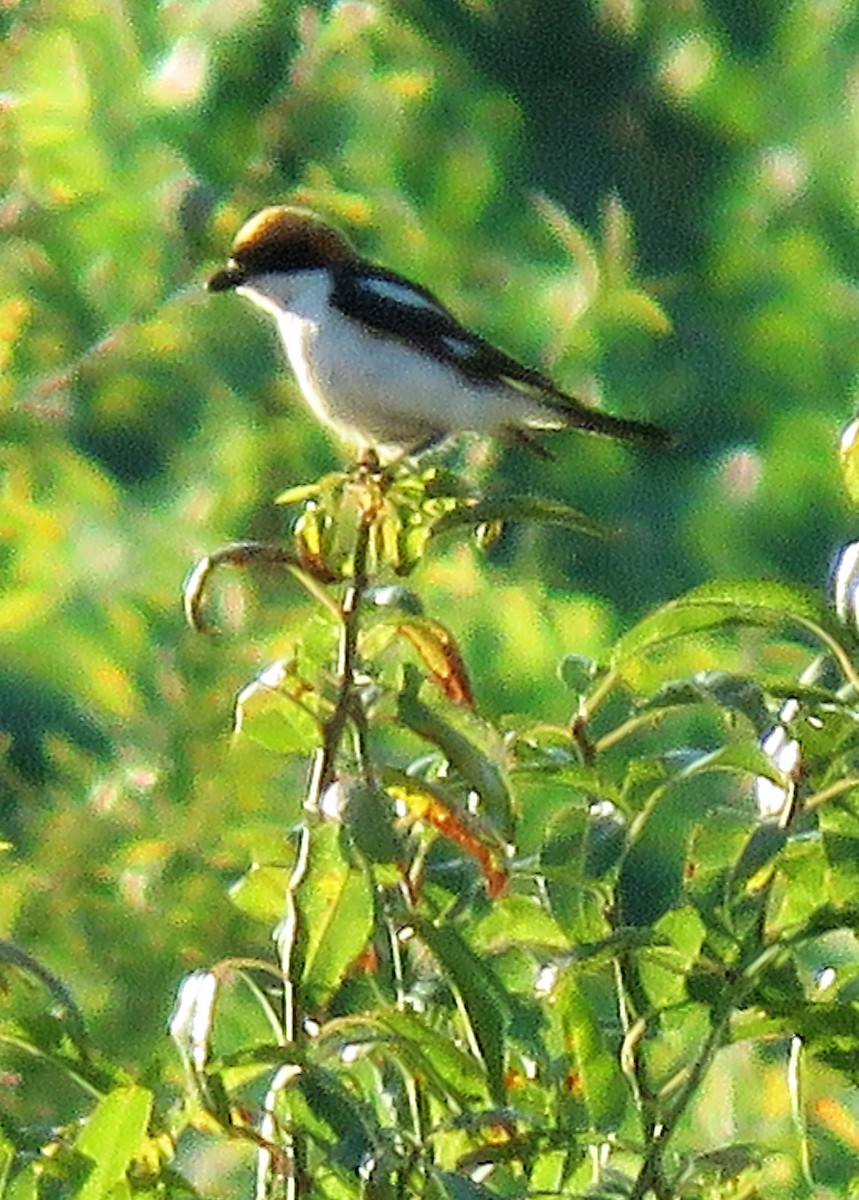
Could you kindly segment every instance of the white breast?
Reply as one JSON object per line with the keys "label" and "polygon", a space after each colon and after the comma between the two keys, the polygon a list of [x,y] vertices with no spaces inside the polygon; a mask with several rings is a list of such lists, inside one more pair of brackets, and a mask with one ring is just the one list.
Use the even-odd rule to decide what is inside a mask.
{"label": "white breast", "polygon": [[472,383],[453,367],[419,351],[399,339],[378,334],[329,306],[331,280],[328,272],[322,270],[283,275],[269,273],[238,289],[258,306],[274,316],[299,388],[316,416],[346,440],[362,448],[374,447],[384,459],[393,457],[436,435],[442,436],[467,430],[487,434],[496,433],[508,426],[539,421],[547,415],[536,399],[505,385],[489,386]]}

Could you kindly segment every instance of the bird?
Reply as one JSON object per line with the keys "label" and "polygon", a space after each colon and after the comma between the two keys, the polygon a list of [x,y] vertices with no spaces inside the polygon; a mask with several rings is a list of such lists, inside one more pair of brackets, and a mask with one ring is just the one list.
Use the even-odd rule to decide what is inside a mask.
{"label": "bird", "polygon": [[518,441],[545,457],[551,457],[535,436],[537,431],[573,428],[648,445],[669,445],[673,435],[650,423],[612,416],[588,406],[564,391],[539,370],[526,366],[463,325],[430,291],[399,274],[362,258],[343,234],[308,208],[274,204],[252,215],[237,231],[227,263],[207,280],[209,292],[236,291],[274,319],[300,392],[318,420],[369,460],[384,464],[421,455],[433,446],[463,432]]}

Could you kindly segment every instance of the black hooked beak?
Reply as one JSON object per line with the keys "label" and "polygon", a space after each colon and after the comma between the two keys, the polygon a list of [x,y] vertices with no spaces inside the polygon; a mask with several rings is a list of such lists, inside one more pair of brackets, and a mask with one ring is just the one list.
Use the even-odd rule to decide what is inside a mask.
{"label": "black hooked beak", "polygon": [[242,285],[245,279],[245,271],[234,260],[230,260],[225,267],[215,272],[208,280],[206,286],[209,292],[220,292],[234,289]]}

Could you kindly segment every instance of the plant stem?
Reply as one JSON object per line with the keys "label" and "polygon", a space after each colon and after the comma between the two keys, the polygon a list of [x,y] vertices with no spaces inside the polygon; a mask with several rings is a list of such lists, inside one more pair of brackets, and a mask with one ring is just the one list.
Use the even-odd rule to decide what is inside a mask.
{"label": "plant stem", "polygon": [[805,1108],[803,1094],[802,1064],[803,1044],[799,1035],[791,1038],[788,1062],[788,1082],[792,1122],[796,1131],[798,1144],[798,1154],[803,1180],[811,1195],[815,1189],[815,1183],[811,1168],[811,1161],[808,1130],[805,1115]]}
{"label": "plant stem", "polygon": [[323,744],[315,760],[308,799],[308,807],[313,811],[317,810],[324,791],[335,781],[336,761],[346,724],[354,705],[354,671],[358,640],[360,604],[367,587],[367,559],[373,516],[372,511],[362,510],[355,543],[353,578],[346,590],[342,607],[342,623],[337,665],[338,693],[334,709],[324,726]]}
{"label": "plant stem", "polygon": [[[367,563],[371,532],[375,513],[372,505],[366,503],[362,508],[356,535],[352,580],[347,586],[340,611],[341,623],[337,668],[337,698],[333,710],[323,726],[323,741],[314,758],[308,790],[307,807],[311,814],[318,814],[324,792],[335,782],[337,761],[347,723],[351,718],[363,734],[363,725],[356,715],[362,710],[354,679],[358,645],[360,605],[368,584]],[[294,952],[300,932],[300,915],[296,897],[308,869],[311,843],[311,826],[309,821],[302,826],[298,852],[287,890],[285,911],[279,939],[284,997],[283,1022],[285,1044],[295,1043],[300,1036],[301,1026],[296,999],[296,981],[293,977]],[[261,1156],[258,1174],[257,1200],[274,1194],[274,1185],[281,1183],[284,1200],[297,1200],[304,1190],[301,1148],[291,1131],[284,1130],[283,1165],[276,1164],[269,1153]],[[294,1072],[281,1070],[276,1075],[266,1096],[264,1105],[265,1119],[273,1125],[280,1097],[292,1080]]]}
{"label": "plant stem", "polygon": [[649,1140],[643,1164],[630,1196],[630,1200],[642,1200],[651,1190],[658,1197],[670,1198],[672,1191],[665,1188],[663,1156],[667,1145],[688,1106],[697,1093],[702,1080],[721,1045],[732,1013],[742,1003],[742,996],[748,988],[748,982],[744,979],[735,994],[724,1001],[721,1013],[714,1018],[700,1053],[692,1065],[673,1105],[654,1128]]}
{"label": "plant stem", "polygon": [[[615,964],[618,980],[618,991],[621,1018],[625,1033],[621,1054],[621,1066],[630,1084],[639,1112],[644,1143],[650,1148],[656,1143],[662,1127],[659,1115],[659,1101],[650,1083],[641,1044],[647,1035],[647,1002],[633,957],[627,952]],[[655,1160],[644,1175],[648,1161],[647,1156],[637,1182],[644,1189],[631,1194],[639,1200],[651,1187],[657,1196],[665,1195],[661,1159]]]}

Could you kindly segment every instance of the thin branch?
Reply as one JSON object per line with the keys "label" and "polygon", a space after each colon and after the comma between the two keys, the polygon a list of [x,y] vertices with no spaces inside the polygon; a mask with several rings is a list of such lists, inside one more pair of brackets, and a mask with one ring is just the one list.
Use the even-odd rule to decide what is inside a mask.
{"label": "thin branch", "polygon": [[859,777],[849,776],[824,788],[808,797],[803,804],[803,812],[811,812],[839,796],[859,787]]}
{"label": "thin branch", "polygon": [[315,762],[308,799],[308,807],[313,811],[318,810],[323,793],[334,781],[336,773],[336,761],[346,724],[354,705],[354,672],[357,650],[360,604],[368,584],[367,571],[367,559],[374,512],[365,509],[361,514],[355,545],[353,579],[347,588],[342,607],[342,623],[337,665],[338,693],[334,709],[324,726],[323,744]]}
{"label": "thin branch", "polygon": [[654,730],[666,716],[677,711],[676,707],[666,708],[649,711],[629,718],[593,742],[594,753],[598,756],[615,746],[625,738],[641,730]]}
{"label": "thin branch", "polygon": [[724,998],[720,1014],[714,1018],[698,1057],[691,1066],[674,1102],[656,1126],[648,1143],[643,1163],[629,1200],[642,1200],[651,1191],[658,1197],[670,1197],[673,1193],[671,1189],[666,1190],[664,1175],[664,1156],[666,1148],[687,1108],[697,1094],[702,1081],[723,1042],[732,1013],[739,1007],[751,985],[746,971],[730,994]]}
{"label": "thin branch", "polygon": [[[337,696],[332,712],[324,722],[322,743],[314,758],[308,789],[307,809],[318,814],[324,792],[335,782],[337,762],[347,723],[352,720],[361,740],[366,734],[366,724],[357,714],[363,712],[355,683],[355,670],[360,623],[360,606],[368,584],[367,563],[375,512],[372,504],[362,505],[356,537],[352,580],[347,587],[339,615],[342,620],[337,663]],[[279,936],[284,997],[284,1037],[287,1044],[294,1043],[300,1037],[301,1025],[296,999],[296,982],[294,978],[294,953],[300,930],[297,896],[308,870],[311,841],[311,823],[305,822],[301,830],[299,849],[287,889],[286,908]],[[276,1173],[282,1183],[284,1200],[297,1200],[303,1191],[302,1147],[293,1133],[285,1128],[281,1159],[277,1162],[267,1150],[261,1152],[257,1178],[257,1198],[263,1200],[268,1195]],[[265,1129],[276,1124],[276,1111],[281,1096],[293,1079],[290,1071],[278,1071],[264,1101]]]}
{"label": "thin branch", "polygon": [[658,1098],[651,1085],[643,1052],[643,1042],[647,1035],[647,999],[638,976],[638,970],[631,954],[627,953],[615,961],[621,1019],[625,1033],[620,1055],[621,1067],[631,1087],[641,1122],[643,1143],[647,1148],[644,1164],[637,1183],[643,1190],[631,1193],[635,1200],[640,1200],[651,1189],[660,1197],[667,1194],[662,1173],[661,1154],[648,1166],[651,1148],[657,1145],[662,1128],[659,1113],[660,1107]]}

